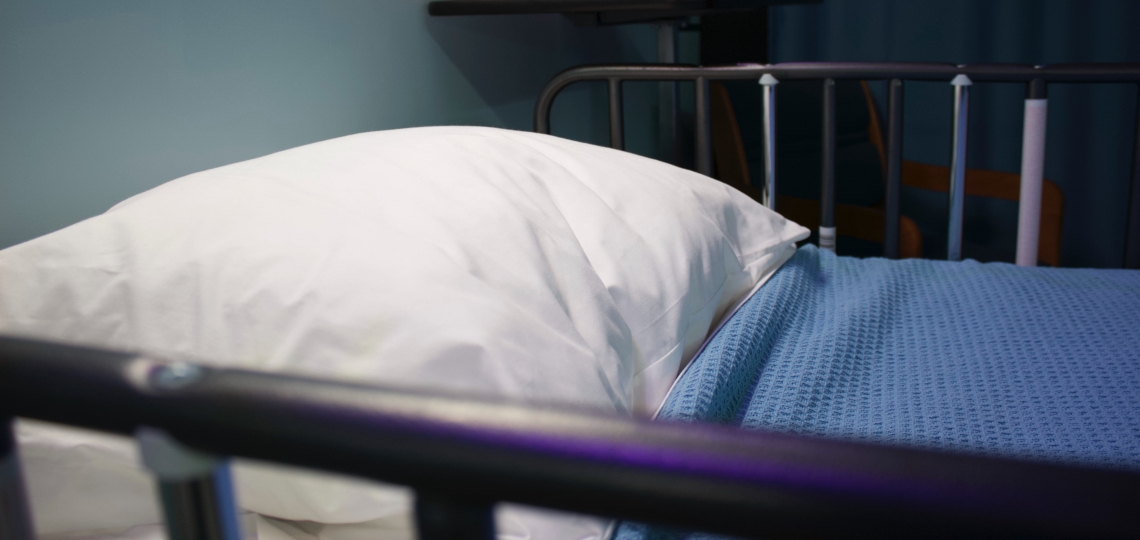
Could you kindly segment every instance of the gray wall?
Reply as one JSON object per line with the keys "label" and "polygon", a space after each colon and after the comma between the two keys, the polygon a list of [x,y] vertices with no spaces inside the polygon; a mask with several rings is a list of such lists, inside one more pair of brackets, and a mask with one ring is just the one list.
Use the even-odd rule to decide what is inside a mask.
{"label": "gray wall", "polygon": [[[28,240],[101,212],[125,198],[182,175],[329,138],[365,131],[429,125],[468,124],[530,130],[535,96],[549,77],[571,65],[589,62],[648,61],[654,56],[654,33],[650,27],[575,28],[558,15],[429,19],[423,0],[0,0],[0,248]],[[606,144],[604,93],[589,86],[570,90],[556,103],[553,120],[556,134]],[[647,154],[654,114],[636,94],[628,98],[632,149]]]}

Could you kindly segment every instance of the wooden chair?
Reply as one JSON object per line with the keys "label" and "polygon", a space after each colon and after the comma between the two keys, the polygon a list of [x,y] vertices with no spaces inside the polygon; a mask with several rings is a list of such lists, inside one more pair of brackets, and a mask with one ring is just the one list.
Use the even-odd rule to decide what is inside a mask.
{"label": "wooden chair", "polygon": [[[711,118],[714,155],[718,178],[760,202],[762,189],[752,186],[746,155],[735,113],[728,92],[721,83],[710,83],[711,97]],[[886,216],[881,208],[836,204],[836,227],[842,236],[882,243]],[[820,219],[819,201],[777,194],[777,208],[782,215],[814,231],[818,230]],[[920,231],[914,221],[904,216],[900,218],[900,258],[917,258],[922,256],[922,243]]]}
{"label": "wooden chair", "polygon": [[[744,147],[736,117],[728,92],[722,84],[710,84],[714,156],[719,179],[760,201],[761,190],[752,186]],[[1041,262],[1053,266],[1059,266],[1064,203],[1062,190],[1053,182],[1046,179],[1043,188],[1038,257]],[[883,242],[885,216],[881,203],[871,207],[837,204],[835,220],[840,235],[879,243]],[[965,194],[1014,201],[1019,201],[1020,179],[1019,174],[979,169],[967,169]],[[903,160],[902,185],[944,193],[949,191],[949,168]],[[820,222],[819,201],[778,195],[777,207],[781,214],[813,230],[817,230]],[[917,258],[922,256],[922,239],[917,223],[902,215],[899,225],[899,252],[901,258]],[[882,129],[869,87],[864,81],[861,85],[868,109],[870,121],[868,128],[871,140],[879,154],[881,167],[885,178],[886,153]]]}

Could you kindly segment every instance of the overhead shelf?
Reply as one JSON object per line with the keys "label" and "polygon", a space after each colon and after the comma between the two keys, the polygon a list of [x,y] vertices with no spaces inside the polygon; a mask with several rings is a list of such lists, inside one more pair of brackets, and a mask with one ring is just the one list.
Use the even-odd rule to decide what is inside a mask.
{"label": "overhead shelf", "polygon": [[577,25],[589,26],[643,22],[717,13],[741,12],[754,11],[778,4],[819,3],[819,0],[505,0],[437,0],[428,3],[429,14],[435,16],[488,15],[556,13],[564,14]]}

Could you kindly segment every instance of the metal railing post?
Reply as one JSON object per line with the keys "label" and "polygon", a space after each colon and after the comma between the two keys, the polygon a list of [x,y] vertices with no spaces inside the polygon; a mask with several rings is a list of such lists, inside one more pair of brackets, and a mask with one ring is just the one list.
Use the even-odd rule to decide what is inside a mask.
{"label": "metal railing post", "polygon": [[[677,111],[678,97],[678,84],[674,81],[658,83],[658,117],[659,123],[658,138],[659,152],[665,162],[676,164],[679,160],[678,135],[680,131]],[[661,64],[674,64],[676,60],[676,51],[678,24],[676,20],[659,22],[657,29],[657,62]]]}
{"label": "metal railing post", "polygon": [[0,540],[34,540],[35,536],[27,494],[18,457],[18,451],[14,429],[14,419],[0,416]]}
{"label": "metal railing post", "polygon": [[819,248],[834,252],[836,248],[835,202],[835,163],[836,141],[836,105],[835,100],[836,84],[834,79],[828,78],[823,81],[822,162],[821,197],[821,210],[819,232]]}
{"label": "metal railing post", "polygon": [[711,128],[711,110],[709,80],[704,77],[698,77],[695,82],[695,95],[696,109],[695,113],[696,167],[697,172],[711,177],[713,173],[713,158]]}
{"label": "metal railing post", "polygon": [[1028,84],[1024,115],[1022,156],[1019,201],[1019,217],[1016,256],[1016,264],[1020,266],[1037,266],[1039,236],[1046,137],[1047,108],[1046,83],[1043,79],[1035,79]]}
{"label": "metal railing post", "polygon": [[610,78],[608,82],[609,119],[610,127],[610,143],[612,148],[622,150],[624,146],[623,101],[622,86],[622,80],[615,78]]}
{"label": "metal railing post", "polygon": [[903,103],[904,93],[903,80],[892,78],[889,82],[887,148],[884,247],[884,257],[896,260],[899,256],[899,233],[902,160]]}
{"label": "metal railing post", "polygon": [[495,540],[495,528],[492,504],[484,501],[470,501],[417,489],[415,497],[415,509],[418,540]]}
{"label": "metal railing post", "polygon": [[136,436],[143,462],[157,478],[167,533],[170,540],[241,540],[240,529],[229,466],[225,460],[184,447],[160,429],[140,428]]}
{"label": "metal railing post", "polygon": [[1133,160],[1131,173],[1129,203],[1127,218],[1123,267],[1131,269],[1140,269],[1140,85],[1137,85],[1137,114],[1133,152]]}
{"label": "metal railing post", "polygon": [[968,111],[969,87],[972,83],[971,79],[963,74],[958,74],[950,83],[954,89],[954,115],[949,197],[947,259],[951,261],[959,261],[962,255],[962,235],[964,212]]}
{"label": "metal railing post", "polygon": [[774,210],[776,205],[776,120],[776,96],[775,91],[779,81],[770,74],[766,73],[760,78],[759,83],[763,88],[763,137],[765,164],[765,182],[763,191],[762,202],[766,207]]}

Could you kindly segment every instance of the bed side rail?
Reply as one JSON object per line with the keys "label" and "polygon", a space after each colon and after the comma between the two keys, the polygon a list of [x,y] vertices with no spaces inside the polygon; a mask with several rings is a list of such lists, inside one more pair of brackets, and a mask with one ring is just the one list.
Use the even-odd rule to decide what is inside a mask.
{"label": "bed side rail", "polygon": [[[550,133],[550,110],[557,95],[570,84],[585,81],[606,81],[609,91],[610,143],[615,149],[623,148],[622,81],[693,81],[695,85],[696,171],[711,176],[713,168],[709,80],[757,80],[763,87],[763,139],[765,162],[763,200],[769,208],[775,208],[776,173],[775,154],[776,128],[776,88],[780,80],[821,80],[823,84],[823,137],[821,163],[821,205],[820,246],[833,249],[836,232],[834,215],[835,119],[834,81],[839,79],[888,80],[887,129],[887,185],[885,212],[884,256],[897,259],[902,152],[903,89],[905,80],[948,81],[954,94],[947,255],[948,260],[961,259],[969,98],[969,86],[983,82],[1024,83],[1026,87],[1022,158],[1022,175],[1016,263],[1027,267],[1036,264],[1044,167],[1048,83],[1139,83],[1140,63],[1059,64],[1040,66],[1016,64],[978,64],[823,62],[764,64],[711,67],[680,65],[603,65],[575,67],[562,72],[549,81],[536,102],[535,132]],[[1140,268],[1140,83],[1123,263],[1124,268]]]}
{"label": "bed side rail", "polygon": [[241,370],[213,368],[147,356],[0,337],[0,412],[4,471],[0,478],[0,539],[32,540],[10,423],[17,416],[136,436],[145,462],[158,478],[171,539],[239,539],[225,456],[238,456],[341,473],[410,486],[416,491],[419,538],[492,539],[492,504],[507,501],[739,536],[767,538],[960,537],[1140,538],[1140,474],[849,443],[707,425],[655,422],[577,410],[376,387]]}

